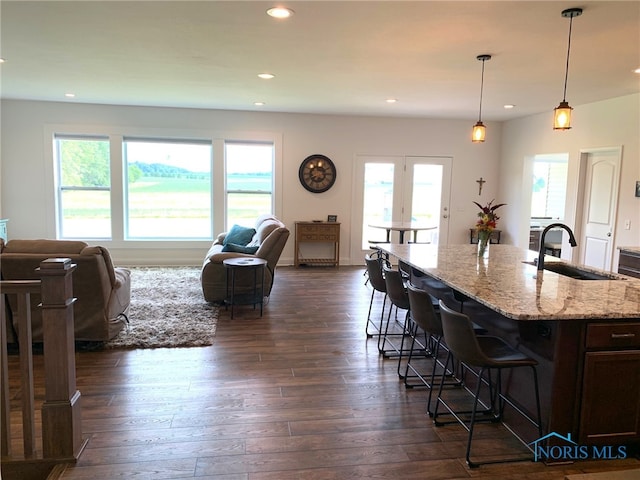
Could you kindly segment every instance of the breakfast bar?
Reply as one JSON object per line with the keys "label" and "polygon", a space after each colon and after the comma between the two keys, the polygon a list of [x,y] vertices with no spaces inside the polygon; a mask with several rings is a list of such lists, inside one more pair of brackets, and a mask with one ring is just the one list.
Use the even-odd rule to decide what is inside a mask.
{"label": "breakfast bar", "polygon": [[[537,252],[502,244],[491,244],[489,258],[478,258],[476,245],[380,244],[379,248],[411,268],[412,282],[428,281],[452,290],[475,305],[468,315],[488,330],[490,334],[500,336],[539,362],[544,431],[570,437],[582,445],[630,445],[636,449],[640,444],[640,280],[627,276],[571,264],[550,256],[545,257],[545,270],[538,271],[536,264]],[[531,407],[530,394],[513,374],[509,394],[527,409]],[[518,432],[520,425],[513,425],[514,430],[530,441],[535,440],[528,431]],[[578,273],[562,274],[567,269]]]}

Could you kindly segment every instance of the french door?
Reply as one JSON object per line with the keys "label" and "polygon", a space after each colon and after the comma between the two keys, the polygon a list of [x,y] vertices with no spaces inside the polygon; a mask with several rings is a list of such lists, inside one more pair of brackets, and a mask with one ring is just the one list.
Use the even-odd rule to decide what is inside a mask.
{"label": "french door", "polygon": [[[351,257],[354,263],[363,258],[369,247],[371,241],[385,241],[386,231],[369,226],[383,222],[412,222],[437,227],[432,230],[418,232],[417,241],[439,244],[447,244],[452,159],[448,157],[402,156],[381,156],[359,155],[355,161],[352,235],[351,248]],[[392,233],[391,242],[398,242],[397,233]]]}

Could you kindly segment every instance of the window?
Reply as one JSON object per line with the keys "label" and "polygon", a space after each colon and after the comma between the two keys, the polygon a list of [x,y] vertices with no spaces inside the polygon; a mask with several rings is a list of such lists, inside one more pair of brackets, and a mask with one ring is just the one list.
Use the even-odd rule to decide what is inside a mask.
{"label": "window", "polygon": [[565,204],[568,164],[568,155],[536,155],[533,167],[533,177],[531,217],[536,218],[559,219],[563,219],[565,212]]}
{"label": "window", "polygon": [[102,137],[58,136],[54,136],[54,148],[57,161],[58,225],[59,238],[111,238],[110,169],[110,156],[109,139]]}
{"label": "window", "polygon": [[211,164],[212,150],[211,143],[190,141],[165,141],[142,139],[124,138],[124,154],[126,169],[126,239],[156,239],[169,238],[192,239],[207,239],[212,237],[211,201]]}
{"label": "window", "polygon": [[47,180],[52,186],[50,193],[51,222],[46,226],[54,237],[64,239],[98,240],[103,244],[110,242],[119,248],[128,248],[125,243],[134,248],[163,248],[173,246],[171,242],[193,242],[194,247],[201,248],[213,239],[216,233],[228,230],[234,223],[253,227],[256,217],[264,214],[275,214],[282,198],[275,193],[281,181],[276,177],[281,168],[281,139],[271,134],[235,132],[233,139],[202,130],[187,133],[183,129],[171,137],[163,130],[132,129],[114,126],[93,130],[81,125],[75,126],[61,125],[46,127],[54,148],[49,150],[46,171]]}
{"label": "window", "polygon": [[274,147],[272,143],[225,142],[226,209],[226,230],[235,224],[251,227],[259,215],[273,213],[273,179]]}

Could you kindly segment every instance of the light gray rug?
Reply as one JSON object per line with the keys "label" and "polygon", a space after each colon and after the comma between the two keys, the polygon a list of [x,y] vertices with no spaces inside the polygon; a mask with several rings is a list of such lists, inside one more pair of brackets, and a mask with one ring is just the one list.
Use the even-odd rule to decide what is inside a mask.
{"label": "light gray rug", "polygon": [[104,349],[125,348],[155,348],[188,347],[212,345],[214,340],[219,308],[204,301],[199,278],[200,269],[195,267],[132,267],[131,272],[131,302],[129,314],[129,328],[122,331],[112,340],[104,344]]}

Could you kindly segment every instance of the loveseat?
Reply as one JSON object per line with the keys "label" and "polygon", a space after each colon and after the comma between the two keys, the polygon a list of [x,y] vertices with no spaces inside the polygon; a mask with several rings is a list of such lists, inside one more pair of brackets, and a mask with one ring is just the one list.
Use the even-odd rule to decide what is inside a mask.
{"label": "loveseat", "polygon": [[[80,341],[103,342],[112,338],[126,325],[130,299],[130,272],[127,268],[114,268],[109,252],[104,248],[99,246],[88,246],[85,242],[79,241],[45,240],[21,240],[15,239],[1,246],[0,257],[0,272],[3,280],[40,279],[36,270],[42,261],[48,258],[69,258],[77,267],[72,276],[73,294],[77,299],[73,306],[75,340]],[[33,342],[42,342],[42,316],[38,305],[41,301],[39,294],[31,295],[32,331]],[[7,334],[9,343],[15,343],[18,325],[15,320],[10,321],[8,316]],[[17,299],[14,295],[8,295],[9,313],[15,311]]]}
{"label": "loveseat", "polygon": [[[254,257],[263,259],[267,261],[265,273],[264,295],[269,296],[273,284],[276,266],[290,233],[284,224],[274,216],[268,215],[261,215],[256,221],[253,229],[244,229],[235,225],[230,231],[219,234],[207,253],[202,266],[201,277],[202,288],[205,300],[211,303],[221,303],[225,299],[227,292],[227,273],[223,263],[224,259],[242,257]],[[235,282],[235,294],[250,293],[253,288],[253,272],[238,271]],[[261,284],[258,279],[258,289]]]}

